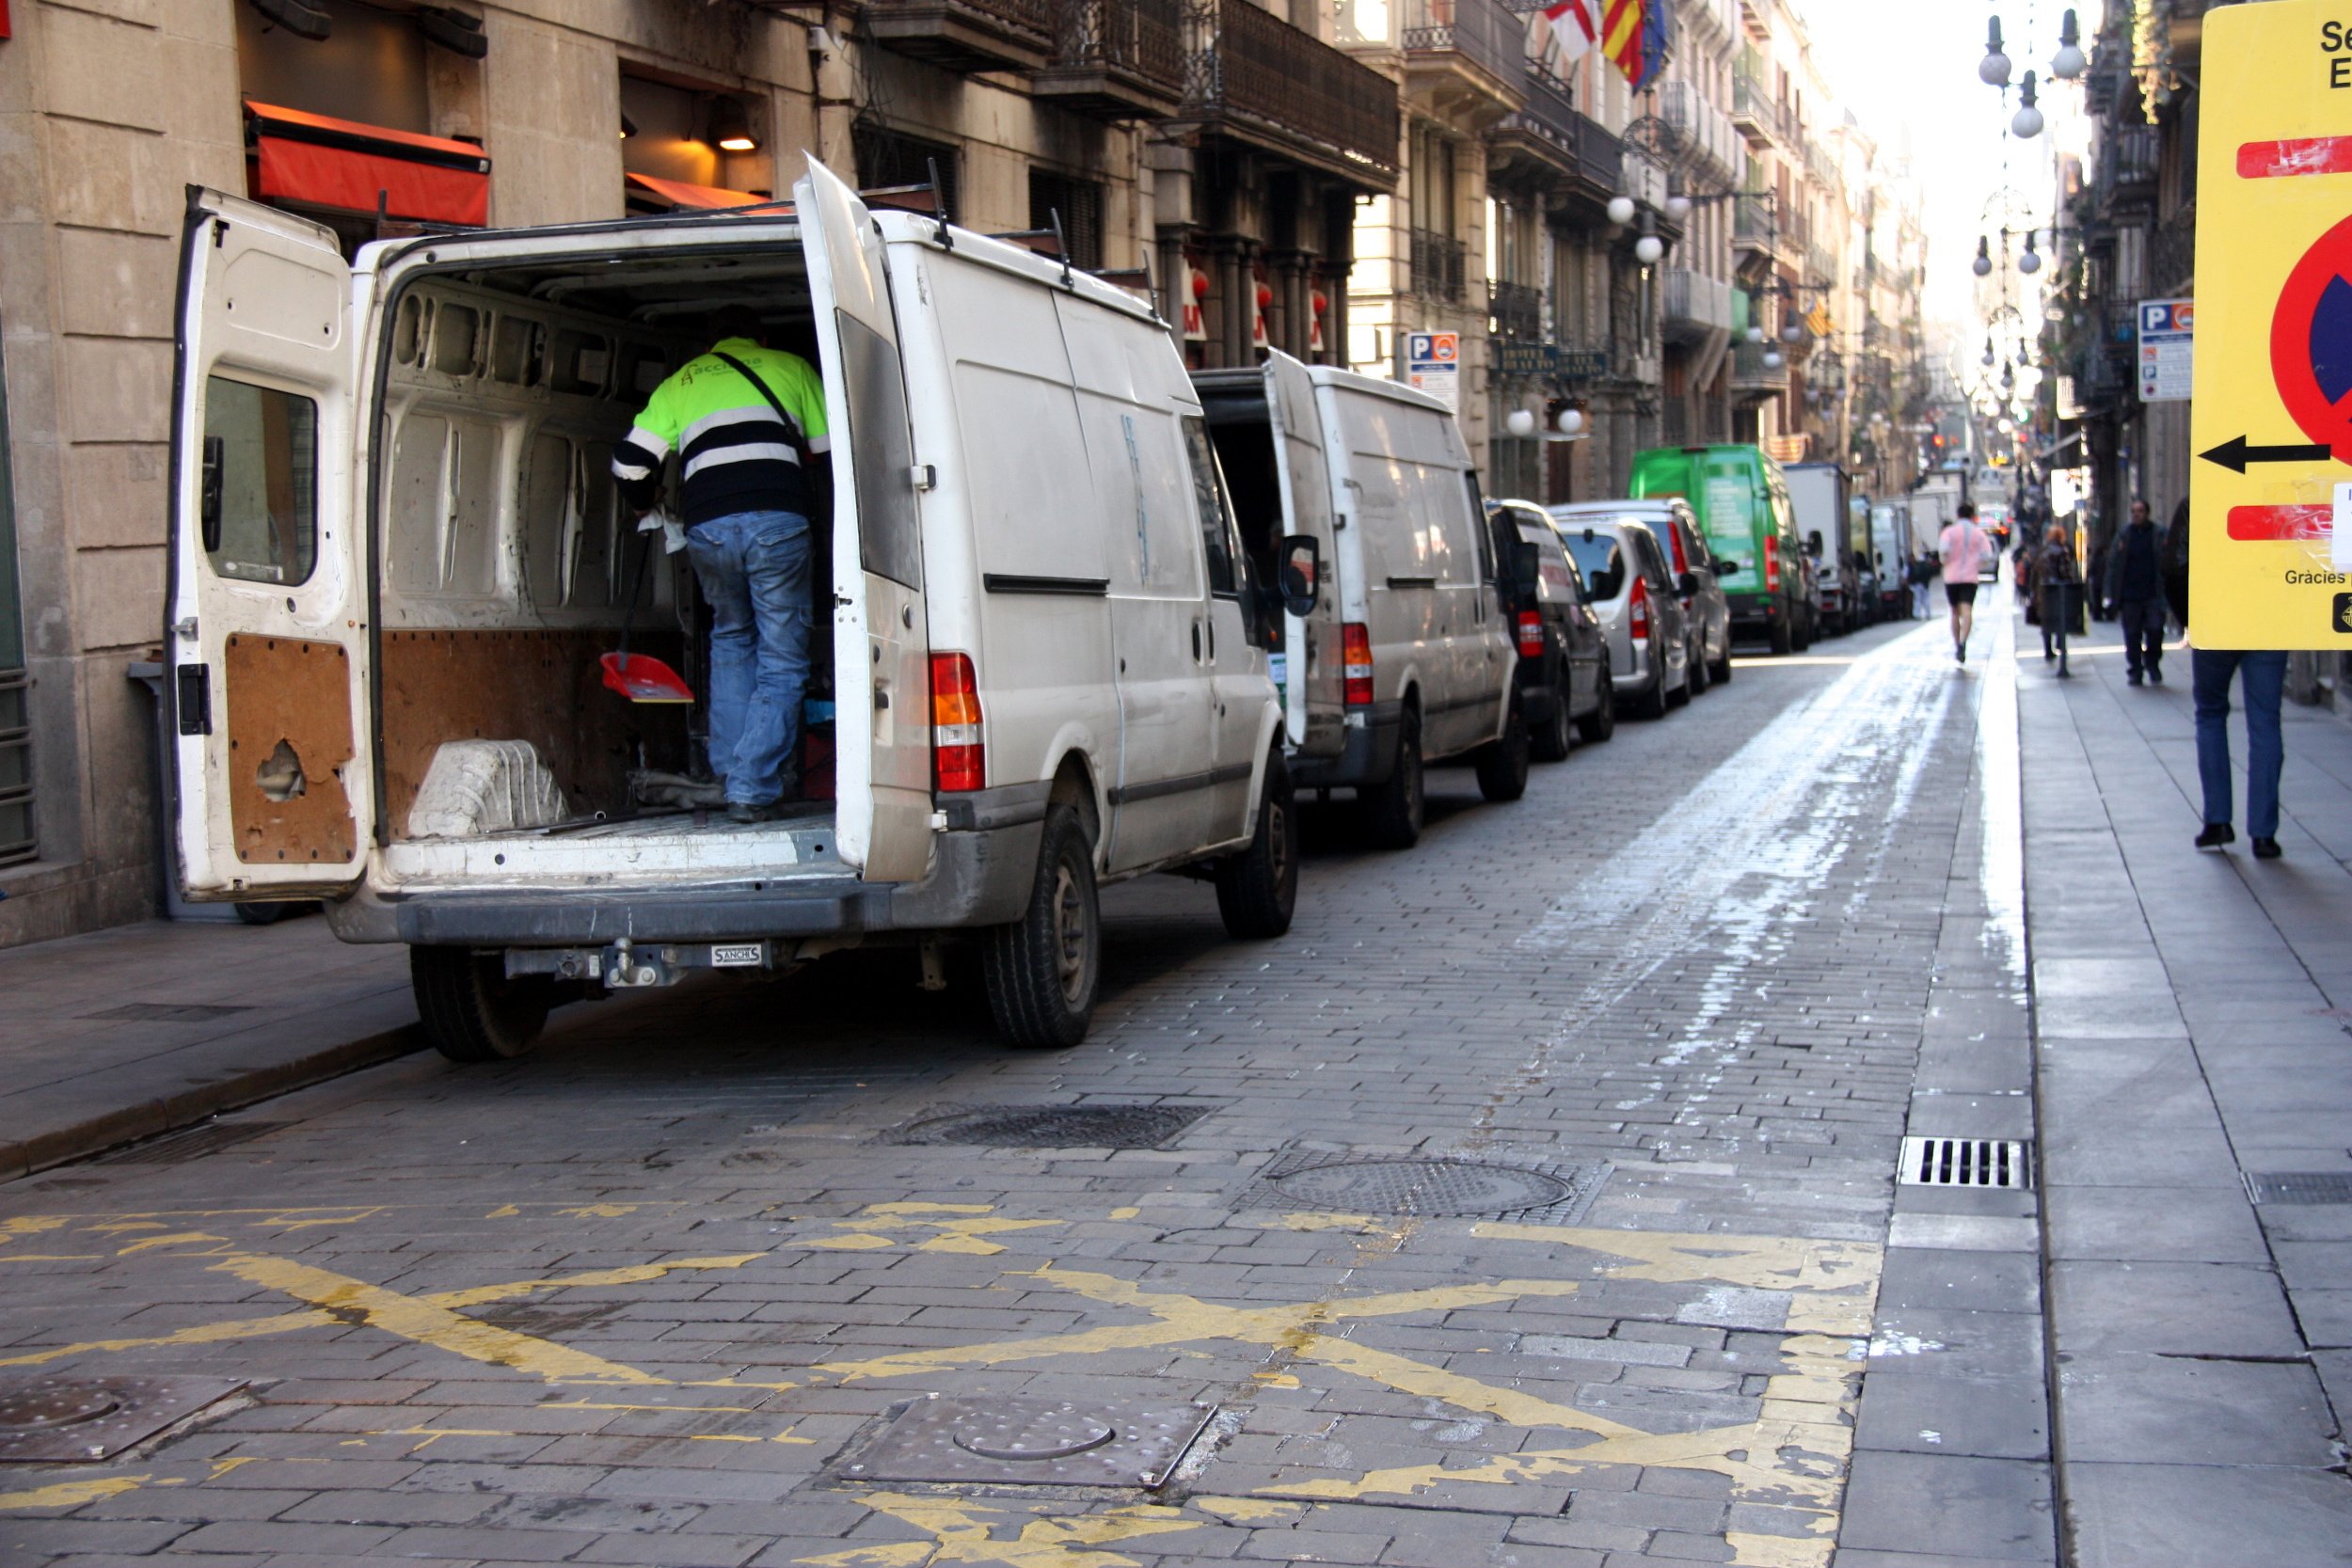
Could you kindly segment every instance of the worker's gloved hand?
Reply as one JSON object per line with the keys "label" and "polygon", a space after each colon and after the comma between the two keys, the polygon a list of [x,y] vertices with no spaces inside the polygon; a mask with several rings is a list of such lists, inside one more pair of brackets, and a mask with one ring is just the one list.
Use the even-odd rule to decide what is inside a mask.
{"label": "worker's gloved hand", "polygon": [[638,522],[637,531],[641,532],[662,531],[665,554],[675,554],[684,550],[687,545],[685,529],[674,516],[665,511],[657,509],[643,515]]}

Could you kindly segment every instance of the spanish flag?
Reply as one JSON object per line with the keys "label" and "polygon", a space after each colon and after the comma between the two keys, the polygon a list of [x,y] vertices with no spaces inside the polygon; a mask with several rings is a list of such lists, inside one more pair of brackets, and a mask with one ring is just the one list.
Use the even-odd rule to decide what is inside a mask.
{"label": "spanish flag", "polygon": [[1600,38],[1603,51],[1637,92],[1645,90],[1663,68],[1667,53],[1668,30],[1665,12],[1666,0],[1606,0]]}

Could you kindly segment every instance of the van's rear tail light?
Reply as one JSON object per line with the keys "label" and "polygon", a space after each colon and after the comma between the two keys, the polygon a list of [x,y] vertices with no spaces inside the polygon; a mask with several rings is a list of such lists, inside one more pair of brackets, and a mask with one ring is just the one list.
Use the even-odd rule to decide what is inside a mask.
{"label": "van's rear tail light", "polygon": [[1763,542],[1763,571],[1765,591],[1769,594],[1777,594],[1780,587],[1780,564],[1778,557],[1778,539],[1776,535],[1767,535]]}
{"label": "van's rear tail light", "polygon": [[1645,578],[1637,575],[1633,579],[1629,599],[1629,623],[1630,636],[1637,640],[1647,640],[1651,634],[1652,625],[1648,600],[1648,592]]}
{"label": "van's rear tail light", "polygon": [[1529,659],[1538,658],[1543,652],[1544,639],[1541,618],[1538,612],[1528,610],[1518,611],[1517,622],[1518,644],[1520,657]]}
{"label": "van's rear tail light", "polygon": [[1372,646],[1367,624],[1352,623],[1343,626],[1344,703],[1351,706],[1369,706],[1374,701],[1374,671]]}
{"label": "van's rear tail light", "polygon": [[969,655],[954,652],[934,652],[930,657],[933,760],[936,786],[942,792],[979,790],[986,787],[983,718],[977,689],[975,666]]}
{"label": "van's rear tail light", "polygon": [[1677,577],[1689,570],[1682,531],[1669,521],[1666,530],[1671,544],[1673,560],[1673,568]]}

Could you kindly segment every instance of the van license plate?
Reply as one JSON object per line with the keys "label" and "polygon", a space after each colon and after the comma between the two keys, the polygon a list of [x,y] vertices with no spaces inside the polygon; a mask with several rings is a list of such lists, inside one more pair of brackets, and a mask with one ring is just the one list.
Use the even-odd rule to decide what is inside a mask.
{"label": "van license plate", "polygon": [[765,958],[764,944],[755,943],[714,945],[710,951],[711,967],[757,967],[763,965]]}

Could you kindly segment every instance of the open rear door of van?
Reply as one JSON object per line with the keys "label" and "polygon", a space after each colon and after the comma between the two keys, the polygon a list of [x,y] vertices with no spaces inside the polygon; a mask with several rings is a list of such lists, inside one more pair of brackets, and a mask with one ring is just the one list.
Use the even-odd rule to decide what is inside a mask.
{"label": "open rear door of van", "polygon": [[919,879],[929,863],[931,816],[930,679],[920,535],[906,393],[882,247],[870,213],[852,189],[813,159],[794,192],[806,255],[834,460],[833,573],[835,659],[836,838],[840,857],[872,882]]}
{"label": "open rear door of van", "polygon": [[330,230],[253,202],[203,189],[192,192],[183,232],[174,394],[166,678],[177,856],[183,886],[192,898],[252,900],[332,895],[358,879],[373,821],[368,754],[364,572],[354,509],[352,275]]}
{"label": "open rear door of van", "polygon": [[1343,648],[1335,571],[1336,544],[1330,473],[1312,381],[1305,364],[1279,351],[1271,351],[1265,365],[1266,391],[1283,513],[1290,532],[1314,537],[1320,545],[1323,579],[1316,605],[1306,618],[1285,613],[1285,721],[1288,739],[1303,755],[1337,755],[1344,742]]}

